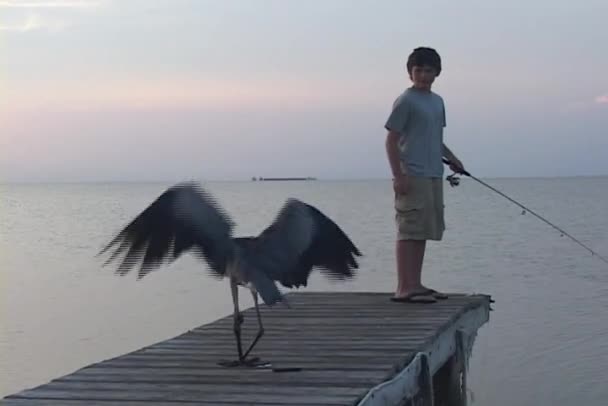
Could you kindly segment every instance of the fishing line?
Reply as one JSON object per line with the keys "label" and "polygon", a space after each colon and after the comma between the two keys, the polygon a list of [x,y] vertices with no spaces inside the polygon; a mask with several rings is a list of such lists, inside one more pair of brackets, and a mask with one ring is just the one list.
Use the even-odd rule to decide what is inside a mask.
{"label": "fishing line", "polygon": [[[458,172],[473,179],[488,188],[499,194],[520,207],[525,211],[521,213],[529,212],[541,220],[561,232],[561,236],[565,235],[569,237],[574,241],[586,249],[606,263],[608,263],[608,260],[569,234],[565,231],[558,227],[528,208],[498,190],[472,175],[468,171],[464,170]],[[452,187],[459,185],[459,179],[455,173],[446,178]],[[452,163],[444,157],[442,162],[449,166]]]}

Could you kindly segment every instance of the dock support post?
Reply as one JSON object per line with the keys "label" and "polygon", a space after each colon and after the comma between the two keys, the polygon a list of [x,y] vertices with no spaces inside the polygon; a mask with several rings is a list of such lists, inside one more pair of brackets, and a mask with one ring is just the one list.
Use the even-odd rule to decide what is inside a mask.
{"label": "dock support post", "polygon": [[421,357],[421,369],[419,377],[419,383],[420,393],[422,400],[421,406],[435,406],[434,400],[433,377],[430,369],[430,365],[428,356],[425,352]]}
{"label": "dock support post", "polygon": [[464,332],[458,329],[455,333],[455,339],[456,347],[452,362],[450,362],[449,398],[447,405],[450,406],[467,406],[467,391],[466,380],[467,376],[466,365],[466,358],[464,338]]}
{"label": "dock support post", "polygon": [[467,375],[466,366],[466,357],[464,339],[464,332],[458,329],[455,333],[455,351],[446,364],[437,373],[436,377],[437,395],[437,406],[467,406],[467,401],[466,378]]}

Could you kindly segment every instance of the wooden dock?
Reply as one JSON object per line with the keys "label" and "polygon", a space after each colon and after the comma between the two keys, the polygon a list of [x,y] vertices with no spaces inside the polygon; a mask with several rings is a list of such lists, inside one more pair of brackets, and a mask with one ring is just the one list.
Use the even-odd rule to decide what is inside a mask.
{"label": "wooden dock", "polygon": [[[154,406],[219,405],[300,405],[408,405],[415,399],[425,405],[465,405],[467,344],[481,326],[489,320],[490,300],[489,296],[453,294],[449,299],[430,304],[396,303],[389,301],[390,294],[376,293],[297,292],[289,294],[291,308],[261,306],[265,333],[253,353],[276,368],[227,368],[218,366],[217,361],[236,358],[236,347],[232,329],[232,317],[228,316],[168,340],[151,345],[134,352],[88,366],[43,385],[8,396],[0,404],[8,406],[27,405],[35,406],[146,405]],[[243,325],[244,345],[256,334],[257,326],[254,308],[244,311],[245,321]],[[282,368],[294,368],[292,372],[276,372]]]}

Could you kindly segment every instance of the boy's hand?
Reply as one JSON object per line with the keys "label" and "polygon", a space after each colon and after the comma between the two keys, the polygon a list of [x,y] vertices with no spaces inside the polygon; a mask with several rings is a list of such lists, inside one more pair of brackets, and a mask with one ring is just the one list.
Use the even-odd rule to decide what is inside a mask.
{"label": "boy's hand", "polygon": [[455,158],[456,159],[450,160],[450,164],[449,166],[450,168],[453,172],[462,174],[465,170],[463,165],[461,161]]}
{"label": "boy's hand", "polygon": [[400,195],[407,194],[408,191],[409,181],[408,175],[404,174],[401,174],[393,179],[393,187],[396,194]]}

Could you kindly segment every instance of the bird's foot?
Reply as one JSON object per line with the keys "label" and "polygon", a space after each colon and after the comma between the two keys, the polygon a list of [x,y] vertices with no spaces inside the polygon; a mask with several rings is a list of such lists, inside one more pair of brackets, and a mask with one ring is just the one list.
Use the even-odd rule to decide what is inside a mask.
{"label": "bird's foot", "polygon": [[250,358],[245,358],[238,360],[226,361],[222,361],[218,362],[219,365],[225,367],[261,367],[270,366],[270,363],[261,361],[258,357],[248,357]]}

